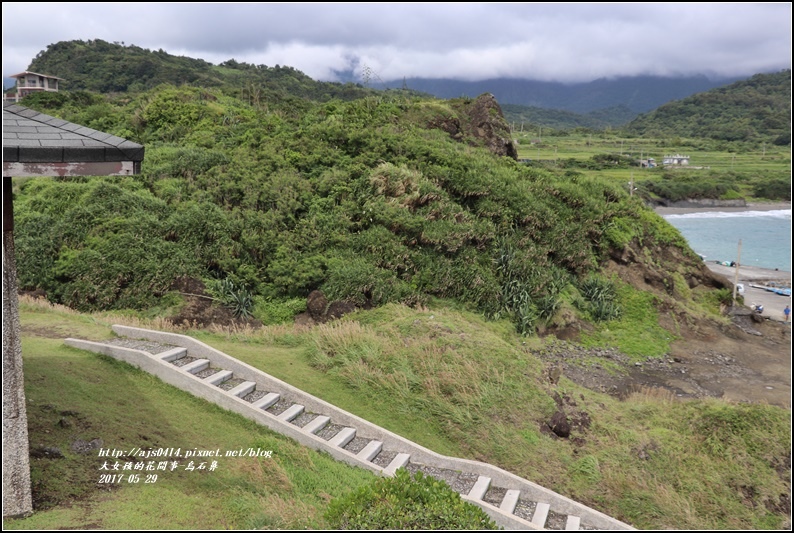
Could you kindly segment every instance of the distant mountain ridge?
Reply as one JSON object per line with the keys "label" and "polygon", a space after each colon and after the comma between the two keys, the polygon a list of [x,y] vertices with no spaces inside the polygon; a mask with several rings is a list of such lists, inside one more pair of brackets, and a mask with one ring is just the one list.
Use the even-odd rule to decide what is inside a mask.
{"label": "distant mountain ridge", "polygon": [[557,109],[583,114],[604,109],[624,106],[637,113],[647,112],[668,102],[725,85],[742,78],[711,79],[701,76],[678,77],[638,76],[632,77],[604,78],[585,83],[567,84],[554,82],[501,78],[470,82],[447,79],[410,78],[385,83],[385,87],[394,88],[405,87],[446,99],[464,96],[475,97],[485,92],[492,93],[501,104],[511,104],[532,107]]}
{"label": "distant mountain ridge", "polygon": [[693,95],[678,101],[669,102],[652,111],[633,120],[627,127],[628,131],[639,135],[700,137],[729,141],[771,141],[779,145],[790,144],[791,122],[791,69],[769,74],[758,74],[731,84]]}

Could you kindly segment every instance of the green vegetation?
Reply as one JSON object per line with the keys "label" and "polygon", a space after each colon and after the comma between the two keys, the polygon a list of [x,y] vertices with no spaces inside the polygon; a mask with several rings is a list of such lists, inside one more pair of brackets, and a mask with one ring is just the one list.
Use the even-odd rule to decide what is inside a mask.
{"label": "green vegetation", "polygon": [[379,479],[340,499],[330,502],[326,517],[333,529],[384,530],[448,530],[455,529],[478,530],[490,530],[497,529],[495,524],[482,509],[461,499],[460,495],[443,482],[417,472],[412,478],[406,469],[399,469],[393,478]]}
{"label": "green vegetation", "polygon": [[[622,401],[578,386],[563,376],[556,386],[544,379],[543,342],[526,342],[503,321],[489,322],[472,313],[455,311],[443,303],[419,310],[392,304],[311,329],[282,326],[218,333],[186,331],[203,341],[341,407],[438,452],[488,461],[642,529],[777,529],[787,520],[789,485],[787,459],[791,444],[790,412],[774,406],[733,404],[718,400],[676,401],[669,392],[642,388]],[[64,347],[59,339],[69,336],[100,340],[111,336],[109,323],[163,328],[163,322],[145,323],[115,313],[84,315],[24,298],[21,305],[29,423],[33,446],[60,447],[67,459],[33,459],[32,464],[37,512],[28,519],[3,521],[8,529],[98,528],[332,528],[347,506],[341,502],[349,494],[376,492],[373,476],[303,448],[248,421],[174,389],[133,368],[98,355]],[[126,483],[108,490],[97,490],[102,458],[70,451],[73,440],[101,438],[105,447],[261,448],[274,450],[272,459],[222,459],[214,472],[167,471],[153,485]],[[568,416],[590,422],[573,428],[570,440],[554,439],[540,430],[556,409],[555,394],[576,401],[565,405]],[[425,480],[440,507],[452,505],[437,482]],[[397,490],[419,490],[404,478]],[[397,515],[375,506],[380,516]],[[468,514],[454,512],[454,519],[464,519]]]}
{"label": "green vegetation", "polygon": [[[21,289],[44,289],[49,300],[92,315],[82,315],[25,303],[21,309],[32,442],[63,449],[68,460],[36,459],[33,464],[38,513],[27,520],[5,522],[9,528],[328,528],[328,502],[370,482],[373,476],[340,465],[171,388],[120,363],[66,348],[52,338],[108,338],[110,323],[131,322],[166,329],[182,301],[174,283],[185,278],[202,279],[209,293],[240,318],[256,318],[268,326],[257,330],[189,331],[191,335],[334,404],[441,453],[485,460],[644,529],[752,529],[781,527],[786,519],[791,422],[788,411],[766,405],[734,405],[717,401],[674,402],[667,393],[643,389],[621,401],[580,387],[564,377],[550,385],[541,355],[557,331],[574,325],[584,346],[615,346],[635,360],[666,354],[675,333],[660,327],[661,313],[674,314],[676,323],[713,317],[726,293],[695,279],[701,262],[677,231],[643,203],[696,198],[790,200],[790,155],[772,115],[745,136],[691,137],[670,127],[649,138],[629,132],[543,131],[542,143],[531,144],[535,133],[518,132],[520,163],[489,151],[474,111],[479,100],[438,101],[398,91],[376,92],[359,87],[317,84],[293,69],[226,62],[219,66],[160,53],[162,63],[141,49],[94,41],[52,44],[30,67],[72,79],[75,88],[130,92],[103,96],[84,90],[30,96],[25,106],[145,144],[146,155],[141,176],[14,180],[17,266]],[[275,459],[223,463],[211,476],[176,471],[152,487],[134,484],[97,495],[98,458],[69,452],[72,437],[103,439],[104,447],[159,446],[211,448],[268,447]],[[368,310],[307,330],[283,324],[306,309],[306,296],[315,289]],[[562,397],[584,421],[565,442],[550,438],[543,430]],[[692,155],[691,169],[642,169],[638,160],[679,152]],[[753,78],[746,88],[752,98],[726,97],[748,104],[767,78]],[[506,125],[492,108],[487,126],[498,132]],[[88,71],[102,84],[115,77],[120,86],[89,85]],[[129,77],[123,64],[141,70]],[[439,494],[439,506],[454,505]]]}
{"label": "green vegetation", "polygon": [[68,91],[90,91],[102,93],[133,93],[148,90],[163,84],[232,88],[237,96],[255,106],[266,106],[274,98],[285,98],[319,100],[359,98],[374,91],[355,84],[316,82],[301,72],[291,67],[277,65],[272,67],[242,63],[231,59],[216,66],[204,60],[171,55],[163,50],[152,51],[133,45],[96,39],[85,41],[63,41],[50,45],[33,59],[28,70],[64,78],[60,89]]}
{"label": "green vegetation", "polygon": [[[530,136],[519,134],[519,158],[527,160],[531,167],[556,172],[572,180],[582,176],[608,181],[628,191],[630,182],[636,188],[634,194],[649,202],[670,202],[693,199],[744,199],[748,201],[790,201],[790,147],[755,141],[724,141],[678,137],[644,138],[630,137],[611,132],[547,132],[542,143],[530,144]],[[677,153],[690,156],[690,165],[686,167],[661,166],[664,156]],[[640,166],[640,160],[655,158],[656,168],[644,168]]]}
{"label": "green vegetation", "polygon": [[[253,422],[168,385],[146,373],[113,359],[63,346],[62,339],[71,336],[101,340],[112,336],[106,320],[24,301],[21,305],[24,355],[27,410],[32,456],[31,469],[35,515],[22,520],[3,520],[4,529],[286,529],[322,529],[330,527],[323,516],[328,500],[372,481],[373,473],[350,467],[304,447]],[[102,448],[119,450],[173,448],[227,451],[251,448],[272,451],[272,457],[223,457],[194,462],[195,470],[186,470],[189,461],[180,460],[178,468],[172,470],[170,460],[165,470],[104,470],[118,461],[122,468],[128,462],[146,466],[151,459],[137,457],[101,458],[95,448],[81,454],[75,443],[100,439]],[[100,484],[102,474],[123,474],[123,479]],[[63,459],[39,453],[46,448],[61,450]],[[138,483],[128,478],[138,473]],[[157,467],[163,459],[153,458]]]}
{"label": "green vegetation", "polygon": [[733,141],[757,141],[761,140],[783,146],[790,145],[791,113],[791,70],[787,69],[773,74],[758,74],[746,80],[739,81],[725,87],[714,89],[663,105],[657,109],[632,121],[627,127],[628,132],[650,137],[677,136]]}
{"label": "green vegetation", "polygon": [[[358,100],[296,107],[291,99],[281,102],[279,110],[257,108],[216,90],[163,86],[135,97],[106,100],[99,115],[86,116],[81,93],[63,97],[58,107],[50,109],[51,99],[30,97],[30,104],[91,127],[99,125],[147,144],[146,162],[141,177],[31,180],[19,184],[15,208],[20,287],[45,290],[52,301],[83,310],[156,307],[179,277],[202,278],[218,298],[243,317],[254,315],[257,301],[286,302],[320,288],[330,299],[344,299],[361,306],[400,302],[417,304],[434,297],[455,299],[491,317],[510,317],[521,332],[529,334],[552,320],[559,309],[559,295],[577,279],[595,271],[617,243],[604,237],[616,220],[634,221],[628,226],[643,233],[646,209],[613,184],[585,177],[574,180],[550,170],[529,168],[478,147],[483,141],[468,134],[478,102],[433,102],[381,95]],[[458,124],[451,140],[448,124]]]}

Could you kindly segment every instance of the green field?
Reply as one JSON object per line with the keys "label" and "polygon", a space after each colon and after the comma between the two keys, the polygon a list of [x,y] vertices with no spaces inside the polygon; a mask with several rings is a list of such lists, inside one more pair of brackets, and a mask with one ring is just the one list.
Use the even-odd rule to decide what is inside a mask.
{"label": "green field", "polygon": [[[789,147],[770,144],[753,145],[745,143],[732,143],[695,139],[657,139],[621,137],[607,133],[591,134],[559,134],[542,138],[525,132],[516,134],[519,158],[542,162],[548,168],[574,168],[578,172],[603,178],[628,186],[631,181],[641,185],[644,181],[658,179],[667,172],[668,177],[672,171],[674,178],[690,180],[711,180],[725,176],[736,184],[737,192],[748,200],[782,200],[782,198],[755,197],[753,186],[766,180],[786,180],[790,182],[791,156]],[[599,155],[616,154],[636,160],[654,158],[658,167],[650,169],[637,166],[626,166],[622,168],[604,168],[596,170],[575,167],[568,160],[584,163]],[[690,157],[689,167],[660,166],[665,155],[683,154]]]}

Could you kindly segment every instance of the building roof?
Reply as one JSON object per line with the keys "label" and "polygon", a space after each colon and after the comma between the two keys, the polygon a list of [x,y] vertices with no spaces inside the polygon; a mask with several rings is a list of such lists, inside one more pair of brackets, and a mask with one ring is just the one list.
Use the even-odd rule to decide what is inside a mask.
{"label": "building roof", "polygon": [[[137,173],[144,156],[144,147],[131,141],[47,115],[14,103],[3,103],[3,158],[4,176],[37,175],[108,175]],[[51,165],[48,171],[59,170],[53,174],[45,174],[41,168],[33,174],[31,169],[22,172],[20,165],[43,165]],[[100,163],[114,163],[117,165],[95,165]],[[95,164],[90,173],[87,164]],[[81,168],[64,166],[80,164]],[[125,163],[124,168],[119,167],[118,163]],[[110,172],[114,167],[119,170]]]}
{"label": "building roof", "polygon": [[13,78],[17,78],[22,77],[28,75],[34,75],[42,77],[60,80],[65,81],[63,78],[60,78],[55,76],[37,73],[28,71],[24,71],[24,72],[16,74],[9,76],[9,77]]}

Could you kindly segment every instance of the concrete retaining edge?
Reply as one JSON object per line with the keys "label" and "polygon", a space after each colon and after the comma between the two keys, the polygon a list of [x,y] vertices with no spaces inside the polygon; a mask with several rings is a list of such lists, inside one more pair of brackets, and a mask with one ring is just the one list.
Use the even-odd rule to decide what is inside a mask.
{"label": "concrete retaining edge", "polygon": [[[119,325],[115,325],[111,327],[117,335],[184,347],[192,357],[209,360],[212,366],[232,371],[236,377],[255,382],[261,389],[279,393],[285,399],[305,406],[307,412],[330,416],[334,423],[355,428],[358,436],[383,442],[383,447],[410,453],[412,462],[428,464],[436,467],[474,473],[491,478],[493,485],[518,489],[531,500],[548,502],[556,513],[579,516],[585,522],[599,529],[618,530],[633,530],[629,525],[495,466],[481,462],[441,455],[309,394],[258,369],[235,359],[190,336]],[[251,404],[203,381],[192,374],[148,352],[95,342],[69,338],[64,341],[69,346],[105,355],[123,361],[157,376],[163,381],[253,420],[306,446],[329,453],[335,459],[370,470],[380,475],[388,475],[383,468],[359,458],[351,452],[331,445],[323,439],[251,406]],[[501,526],[510,529],[542,529],[527,521],[501,510],[496,506],[461,495],[464,499],[480,506]]]}

